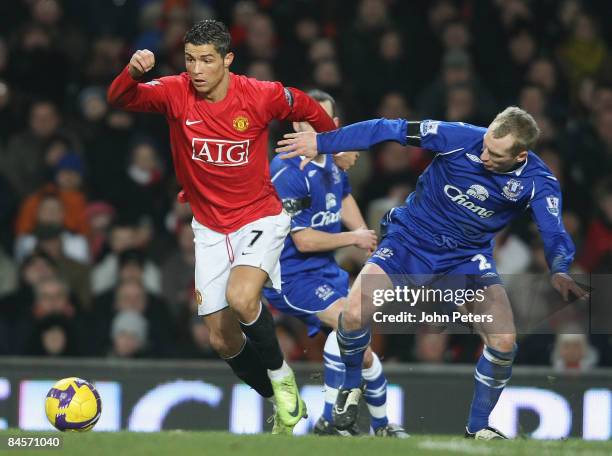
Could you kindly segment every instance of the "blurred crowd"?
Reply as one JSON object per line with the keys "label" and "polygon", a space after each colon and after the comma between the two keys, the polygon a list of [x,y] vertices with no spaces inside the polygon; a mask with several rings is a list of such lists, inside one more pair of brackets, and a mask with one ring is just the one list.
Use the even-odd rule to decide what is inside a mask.
{"label": "blurred crowd", "polygon": [[[104,91],[137,49],[151,49],[157,60],[151,78],[184,71],[182,36],[194,21],[214,17],[229,24],[236,58],[231,70],[263,80],[281,80],[285,85],[326,90],[337,99],[343,124],[375,117],[461,121],[486,126],[498,111],[513,103],[532,113],[543,131],[536,151],[560,180],[564,193],[563,218],[577,246],[576,272],[612,273],[612,105],[611,16],[608,0],[324,0],[92,0],[16,0],[0,3],[0,354],[22,355],[214,358],[205,326],[197,316],[193,290],[194,247],[189,206],[178,203],[164,117],[120,112],[108,107]],[[388,208],[401,204],[432,157],[424,151],[387,142],[364,154],[350,174],[355,195],[372,228]],[[518,363],[551,365],[560,370],[584,371],[598,365],[612,365],[612,340],[609,335],[586,336],[583,331],[556,328],[558,335],[520,337]],[[426,328],[412,336],[376,336],[374,346],[384,360],[423,362],[474,362],[482,347],[477,337],[443,334]],[[528,214],[498,238],[496,256],[499,273],[548,273],[541,243]],[[277,316],[279,340],[291,360],[321,360],[322,336],[309,340],[299,322]],[[339,262],[354,275],[361,259],[350,250],[339,254]],[[272,125],[271,141],[275,141],[290,125]]]}

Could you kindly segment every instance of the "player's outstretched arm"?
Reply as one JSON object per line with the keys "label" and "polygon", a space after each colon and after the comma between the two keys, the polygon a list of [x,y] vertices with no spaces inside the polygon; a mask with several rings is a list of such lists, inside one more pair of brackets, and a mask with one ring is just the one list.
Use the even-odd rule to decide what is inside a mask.
{"label": "player's outstretched arm", "polygon": [[532,216],[536,223],[544,244],[545,255],[551,272],[551,282],[553,287],[562,295],[564,300],[568,302],[570,292],[577,298],[585,300],[588,296],[588,292],[582,289],[572,278],[568,273],[569,269],[574,257],[575,249],[572,239],[565,229],[562,219],[562,198],[559,184],[552,175],[548,175],[536,180],[536,193],[531,203]]}
{"label": "player's outstretched arm", "polygon": [[107,94],[107,99],[110,105],[116,107],[132,111],[155,112],[166,113],[168,96],[166,92],[167,88],[162,80],[154,80],[147,84],[141,83],[138,81],[155,66],[155,59],[154,55],[150,50],[137,50],[132,56],[128,64],[120,74],[114,79],[109,88]]}
{"label": "player's outstretched arm", "polygon": [[329,233],[311,228],[306,228],[291,233],[292,238],[298,250],[303,253],[324,252],[332,251],[338,248],[354,245],[359,248],[369,251],[375,250],[377,242],[377,237],[375,231],[362,228],[347,232],[335,233]]}
{"label": "player's outstretched arm", "polygon": [[281,158],[288,158],[303,155],[309,161],[319,153],[324,154],[331,154],[345,151],[366,150],[378,143],[386,141],[396,141],[403,145],[407,145],[407,136],[408,122],[403,119],[374,119],[349,125],[330,132],[315,134],[311,132],[291,133],[284,135],[284,139],[278,142],[277,153],[287,153]]}

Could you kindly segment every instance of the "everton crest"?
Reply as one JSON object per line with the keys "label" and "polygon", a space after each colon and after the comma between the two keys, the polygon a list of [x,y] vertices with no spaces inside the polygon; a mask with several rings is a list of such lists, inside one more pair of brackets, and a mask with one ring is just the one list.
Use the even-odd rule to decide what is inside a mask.
{"label": "everton crest", "polygon": [[517,201],[517,200],[524,188],[523,184],[519,180],[513,179],[509,179],[503,188],[502,193],[506,198],[512,201]]}

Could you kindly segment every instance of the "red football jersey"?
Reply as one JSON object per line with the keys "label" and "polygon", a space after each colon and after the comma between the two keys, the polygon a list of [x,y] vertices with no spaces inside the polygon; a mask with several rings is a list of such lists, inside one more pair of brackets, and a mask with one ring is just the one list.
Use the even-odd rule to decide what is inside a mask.
{"label": "red football jersey", "polygon": [[231,73],[228,93],[222,101],[211,103],[199,97],[187,73],[156,79],[143,84],[131,77],[126,67],[113,82],[108,91],[109,104],[132,111],[163,113],[168,121],[175,172],[198,222],[217,232],[230,233],[259,218],[278,214],[281,210],[281,203],[270,180],[268,160],[268,125],[272,119],[285,119],[293,121],[308,121],[318,131],[332,130],[336,125],[318,103],[297,89],[284,87],[278,82],[264,82]]}

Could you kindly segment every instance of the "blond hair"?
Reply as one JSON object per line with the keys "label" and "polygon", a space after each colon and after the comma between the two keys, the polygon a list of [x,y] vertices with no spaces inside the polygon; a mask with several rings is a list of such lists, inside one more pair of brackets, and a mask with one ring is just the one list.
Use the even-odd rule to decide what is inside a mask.
{"label": "blond hair", "polygon": [[513,146],[509,149],[514,157],[523,151],[532,149],[535,145],[540,135],[540,130],[534,118],[526,111],[516,106],[512,106],[507,108],[498,114],[493,121],[490,128],[491,134],[496,138],[502,138],[511,133],[515,140]]}

